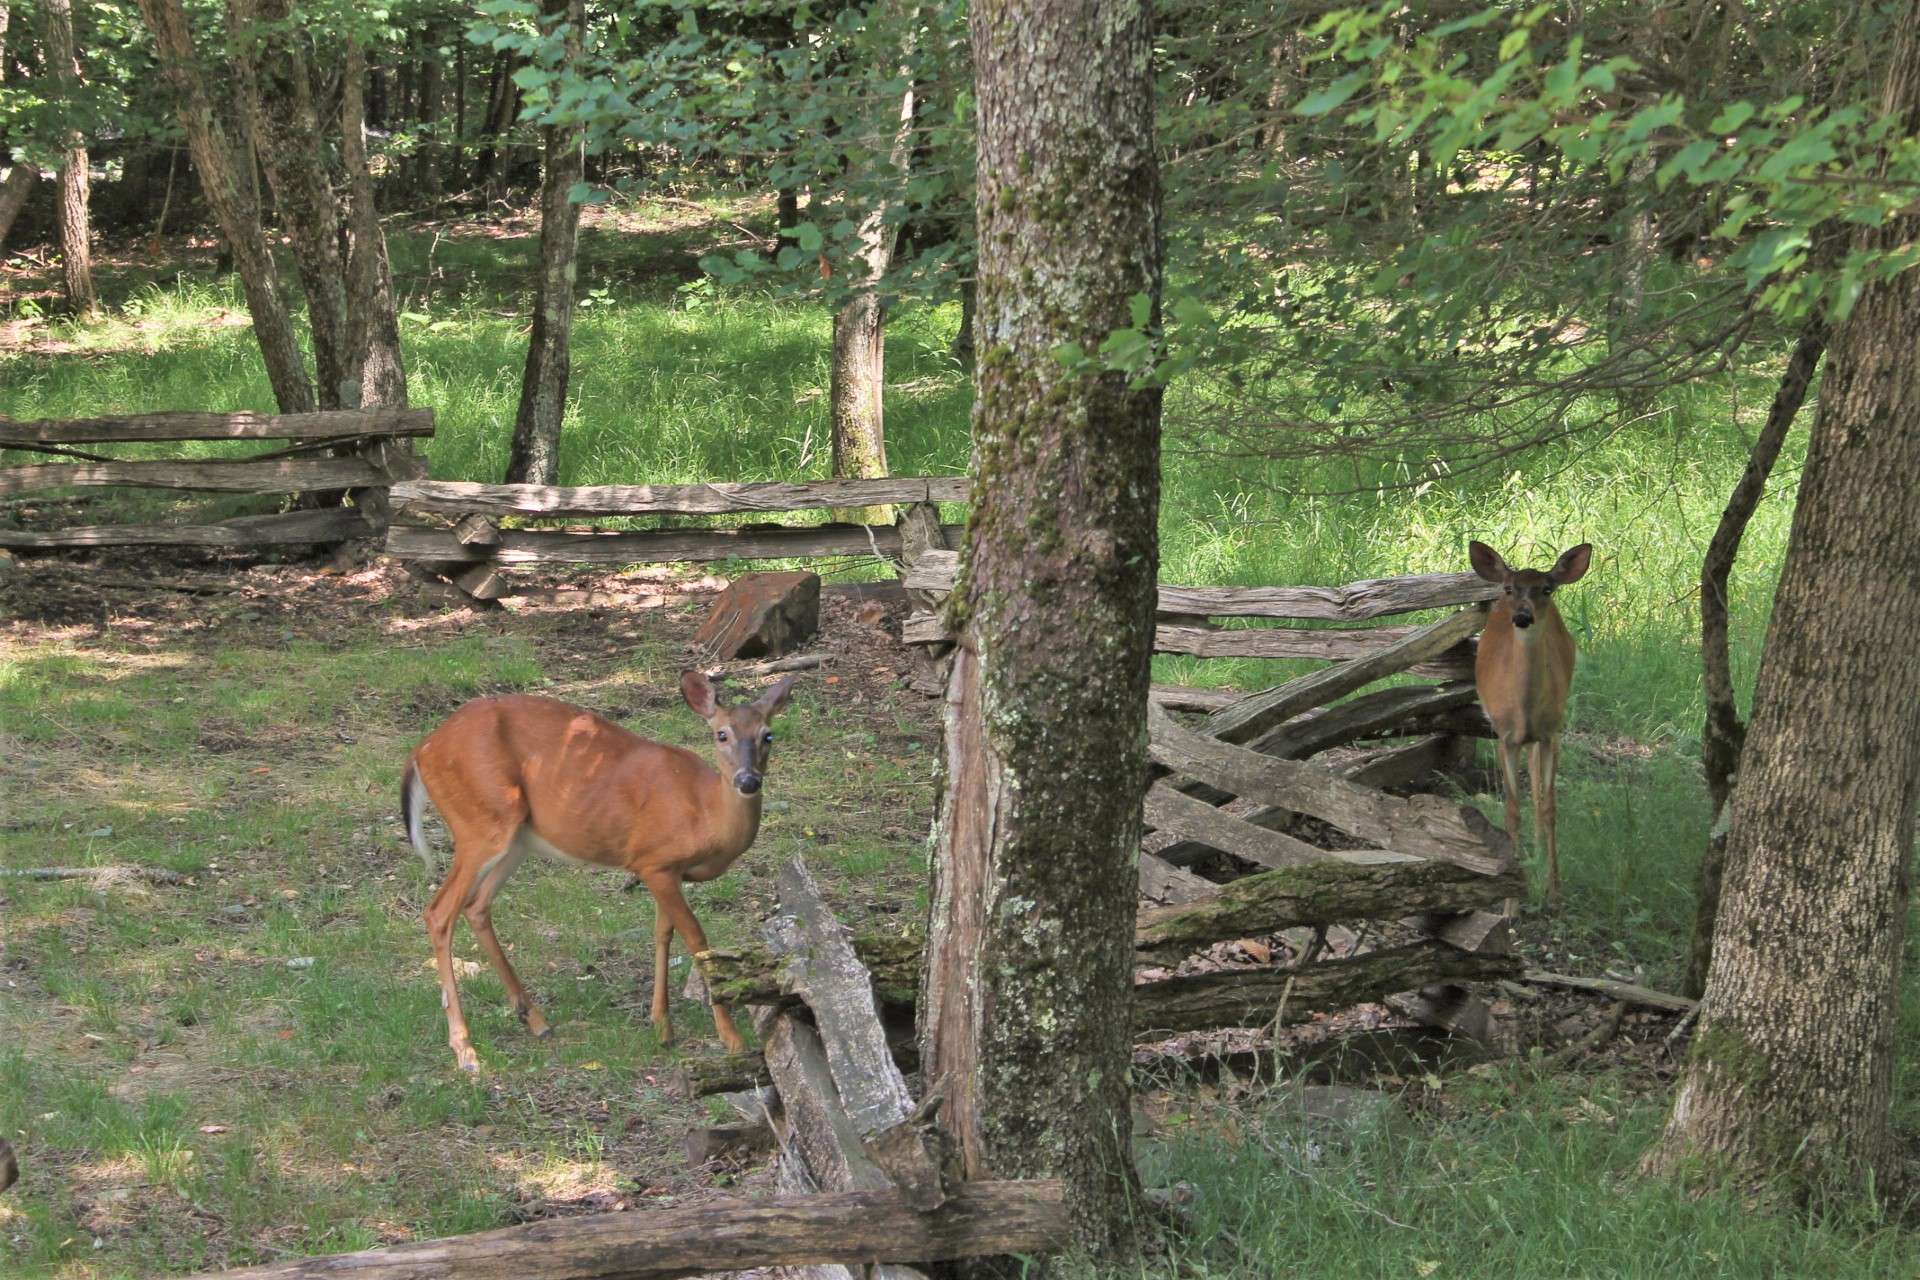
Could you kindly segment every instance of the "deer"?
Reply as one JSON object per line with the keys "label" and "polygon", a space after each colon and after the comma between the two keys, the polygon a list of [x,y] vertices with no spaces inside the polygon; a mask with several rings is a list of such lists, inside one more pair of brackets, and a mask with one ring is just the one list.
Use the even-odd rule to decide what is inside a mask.
{"label": "deer", "polygon": [[[626,871],[648,889],[656,904],[651,1020],[662,1045],[673,1043],[668,1008],[668,967],[673,934],[695,955],[708,949],[706,938],[684,895],[683,882],[706,882],[723,875],[756,840],[761,819],[763,785],[774,736],[769,724],[788,704],[796,676],[788,675],[751,702],[724,706],[706,674],[689,670],[679,680],[685,703],[711,729],[714,766],[693,751],[644,739],[589,710],[538,695],[512,695],[474,699],[454,711],[413,749],[403,773],[400,811],[409,841],[432,875],[436,868],[421,826],[423,802],[431,801],[452,835],[453,855],[444,879],[424,912],[456,1064],[467,1073],[480,1069],[457,993],[451,950],[456,916],[463,915],[504,986],[513,1012],[535,1037],[545,1038],[552,1029],[510,964],[490,922],[494,896],[529,853]],[[715,1031],[729,1052],[742,1052],[746,1045],[724,1004],[711,1003]]]}
{"label": "deer", "polygon": [[1475,681],[1479,699],[1494,729],[1504,784],[1506,834],[1517,846],[1519,839],[1518,751],[1530,746],[1529,762],[1535,813],[1535,838],[1545,845],[1548,901],[1557,906],[1561,899],[1557,851],[1555,786],[1560,737],[1576,659],[1576,645],[1551,597],[1557,588],[1578,581],[1589,569],[1592,547],[1586,542],[1562,552],[1550,570],[1513,570],[1496,551],[1476,540],[1468,548],[1474,574],[1502,589],[1491,605],[1475,658]]}

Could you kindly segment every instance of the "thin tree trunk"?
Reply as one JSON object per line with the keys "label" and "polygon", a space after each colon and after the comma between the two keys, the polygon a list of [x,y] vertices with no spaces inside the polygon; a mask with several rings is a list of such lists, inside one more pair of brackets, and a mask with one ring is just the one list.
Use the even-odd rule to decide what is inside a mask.
{"label": "thin tree trunk", "polygon": [[[881,197],[860,224],[859,290],[836,311],[833,327],[830,391],[832,474],[838,478],[874,478],[887,476],[884,422],[885,305],[877,289],[893,261],[898,227],[885,219],[887,198]],[[890,170],[904,182],[910,155],[916,89],[910,79],[901,100],[889,157]],[[892,518],[888,508],[870,508],[844,512],[840,518],[856,523],[889,524]]]}
{"label": "thin tree trunk", "polygon": [[1765,492],[1766,482],[1807,393],[1828,339],[1825,321],[1814,320],[1800,334],[1742,476],[1729,498],[1702,563],[1701,592],[1702,660],[1706,712],[1702,742],[1703,767],[1712,807],[1712,831],[1700,867],[1696,891],[1696,909],[1683,991],[1696,999],[1705,988],[1724,869],[1726,834],[1719,821],[1733,788],[1746,732],[1738,712],[1730,665],[1728,584],[1744,531]]}
{"label": "thin tree trunk", "polygon": [[[458,32],[454,41],[456,50],[455,59],[454,121],[451,151],[453,168],[456,175],[464,175],[467,111],[467,101],[469,82],[464,32]],[[441,181],[436,177],[436,186]]]}
{"label": "thin tree trunk", "polygon": [[379,218],[365,144],[366,121],[361,87],[367,76],[364,50],[357,40],[349,42],[343,74],[341,117],[341,156],[347,179],[347,207],[350,244],[346,268],[347,344],[351,382],[345,397],[360,407],[405,407],[409,400],[401,349],[389,256]]}
{"label": "thin tree trunk", "polygon": [[[258,201],[252,190],[251,156],[237,156],[207,92],[209,78],[197,60],[182,0],[139,0],[140,11],[155,40],[157,59],[174,98],[208,205],[212,208],[240,275],[271,385],[282,413],[312,412],[315,401],[261,225]],[[242,161],[249,172],[242,176]]]}
{"label": "thin tree trunk", "polygon": [[[63,136],[57,208],[64,291],[71,311],[88,317],[97,314],[100,308],[91,270],[89,202],[90,196],[89,159],[84,137],[78,129],[70,129]],[[44,0],[46,60],[59,102],[70,103],[78,100],[82,77],[76,49],[71,0]]]}
{"label": "thin tree trunk", "polygon": [[290,0],[227,0],[231,27],[244,52],[236,62],[239,98],[261,145],[260,153],[280,219],[288,232],[306,300],[315,362],[317,402],[323,410],[344,407],[343,389],[354,377],[348,350],[346,280],[338,206],[328,176],[324,147],[328,140],[315,103],[311,73]]}
{"label": "thin tree trunk", "polygon": [[961,280],[960,289],[961,313],[959,326],[950,348],[951,355],[965,368],[970,370],[974,367],[976,352],[976,339],[975,332],[978,293],[976,281],[971,275]]}
{"label": "thin tree trunk", "polygon": [[923,1076],[944,1095],[967,1175],[1066,1178],[1079,1247],[1100,1260],[1136,1259],[1138,1187],[1130,1156],[1131,945],[1146,755],[1145,717],[1156,597],[1160,395],[1112,372],[1069,372],[1054,353],[1065,342],[1091,351],[1130,322],[1130,299],[1159,294],[1161,261],[1149,12],[1143,0],[1056,1],[1019,6],[975,5],[970,18],[978,100],[981,362],[976,378],[973,514],[965,570],[950,607],[964,630],[946,701],[946,750],[921,1027]]}
{"label": "thin tree trunk", "polygon": [[439,194],[439,159],[442,148],[439,142],[439,100],[441,96],[440,70],[435,27],[429,26],[421,37],[423,46],[419,77],[416,117],[418,139],[411,167],[413,189],[428,198]]}
{"label": "thin tree trunk", "polygon": [[[570,372],[570,337],[574,309],[579,208],[569,194],[584,172],[584,131],[576,126],[547,126],[543,131],[546,165],[542,191],[541,274],[506,479],[508,483],[555,484],[559,469],[560,436]],[[584,0],[543,0],[543,17],[567,24],[566,53],[570,63],[579,57],[584,27]]]}
{"label": "thin tree trunk", "polygon": [[[1665,1134],[1648,1161],[1654,1170],[1706,1168],[1739,1184],[1757,1175],[1784,1173],[1803,1191],[1857,1190],[1895,1173],[1899,1153],[1890,1126],[1894,1054],[1920,772],[1920,489],[1920,365],[1911,358],[1912,335],[1920,326],[1920,270],[1867,284],[1833,343],[1756,690],[1753,716],[1733,797],[1724,888],[1700,1019]],[[1886,109],[1907,136],[1920,121],[1920,5],[1906,5],[1891,34]],[[1920,219],[1905,217],[1859,235],[1860,247],[1890,253],[1920,233]]]}

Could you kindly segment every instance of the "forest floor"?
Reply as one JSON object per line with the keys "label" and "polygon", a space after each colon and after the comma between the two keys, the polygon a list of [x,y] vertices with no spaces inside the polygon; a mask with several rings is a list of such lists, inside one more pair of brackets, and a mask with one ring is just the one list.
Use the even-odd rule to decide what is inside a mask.
{"label": "forest floor", "polygon": [[[455,1072],[419,914],[436,883],[404,846],[395,811],[399,769],[412,743],[467,697],[515,689],[552,693],[684,746],[703,737],[674,680],[713,577],[652,571],[564,576],[592,599],[478,613],[376,559],[269,563],[106,552],[0,563],[0,867],[135,865],[180,872],[181,883],[0,880],[0,1128],[20,1154],[25,1177],[0,1199],[0,1276],[84,1280],[175,1274],[623,1206],[635,1212],[763,1186],[754,1166],[688,1166],[679,1137],[717,1112],[664,1089],[675,1061],[718,1050],[702,1007],[676,1003],[677,1046],[660,1047],[647,1020],[652,903],[614,875],[529,863],[500,899],[499,931],[557,1028],[546,1042],[523,1033],[463,928],[456,941],[481,1075]],[[1193,1242],[1139,1274],[1205,1276],[1915,1276],[1920,1239],[1877,1205],[1838,1218],[1641,1180],[1636,1167],[1670,1106],[1674,1018],[1632,1008],[1598,1051],[1560,1056],[1609,1016],[1601,997],[1502,987],[1488,992],[1515,1031],[1511,1054],[1491,1061],[1438,1052],[1383,1009],[1355,1011],[1300,1034],[1325,1061],[1310,1075],[1249,1054],[1229,1076],[1143,1059],[1136,1132],[1149,1185],[1192,1184]],[[1565,911],[1528,910],[1521,936],[1529,964],[1672,986],[1707,819],[1694,737],[1700,717],[1693,596],[1699,554],[1771,390],[1762,380],[1685,388],[1626,436],[1546,451],[1509,475],[1336,498],[1311,495],[1368,483],[1357,471],[1219,458],[1180,432],[1181,390],[1170,389],[1160,574],[1166,582],[1301,584],[1460,568],[1469,535],[1534,560],[1581,538],[1597,545],[1596,568],[1562,604],[1582,651],[1559,793]],[[567,483],[810,478],[826,467],[827,312],[817,302],[711,288],[696,262],[768,215],[751,203],[672,201],[588,211],[563,478]],[[761,840],[734,871],[690,896],[716,943],[748,938],[782,861],[803,853],[842,916],[870,928],[922,919],[938,705],[901,687],[897,622],[829,592],[821,642],[837,661],[805,678],[781,727]],[[55,314],[52,269],[24,254],[0,263],[0,414],[28,418],[271,405],[233,281],[214,276],[207,242],[103,245],[104,320],[82,325]],[[411,393],[439,419],[427,452],[437,479],[497,479],[518,387],[535,232],[526,218],[464,218],[391,229]],[[904,304],[889,319],[888,454],[897,474],[956,474],[967,466],[968,375],[948,355],[957,306]],[[1777,495],[1750,528],[1733,600],[1736,675],[1751,682],[1792,503]],[[90,492],[0,510],[15,525],[187,518],[169,497]],[[1296,665],[1157,658],[1157,681],[1260,687]],[[1303,1083],[1333,1078],[1387,1098],[1330,1127]],[[1914,1119],[1920,992],[1908,992],[1895,1113]],[[851,563],[825,568],[831,585],[879,572]],[[234,515],[235,500],[214,499],[193,517]],[[1779,467],[1790,494],[1799,435]]]}
{"label": "forest floor", "polygon": [[[499,929],[557,1028],[545,1042],[524,1034],[464,929],[455,944],[482,1073],[454,1070],[419,915],[435,884],[407,850],[394,807],[399,768],[413,742],[469,696],[533,689],[595,708],[646,734],[698,749],[700,724],[680,704],[674,678],[717,577],[652,571],[544,575],[540,585],[594,593],[590,599],[480,611],[381,558],[245,565],[217,557],[98,553],[10,564],[0,575],[1,866],[154,866],[183,874],[180,883],[0,880],[0,1130],[13,1135],[26,1178],[0,1205],[0,1254],[18,1276],[100,1277],[205,1270],[588,1212],[693,1203],[766,1185],[758,1163],[688,1164],[679,1138],[721,1112],[674,1097],[664,1085],[681,1055],[717,1052],[703,1006],[677,1001],[678,1045],[660,1047],[647,1018],[652,903],[610,874],[528,863],[501,899]],[[1514,1038],[1503,1060],[1440,1045],[1382,1007],[1345,1011],[1287,1039],[1290,1056],[1246,1052],[1260,1037],[1234,1036],[1239,1072],[1192,1069],[1193,1039],[1142,1055],[1136,1143],[1150,1180],[1193,1184],[1201,1214],[1229,1221],[1236,1246],[1187,1259],[1212,1274],[1258,1274],[1274,1247],[1241,1200],[1276,1175],[1325,1212],[1391,1221],[1394,1251],[1443,1255],[1381,1158],[1413,1139],[1437,1152],[1525,1125],[1524,1160],[1573,1143],[1601,1163],[1576,1175],[1605,1184],[1672,1076],[1674,1018],[1635,1008],[1593,1052],[1555,1056],[1608,1018],[1602,998],[1512,987],[1490,991]],[[833,661],[806,676],[781,729],[762,839],[728,876],[691,894],[716,943],[743,941],[770,903],[770,872],[792,856],[808,860],[842,918],[866,930],[919,922],[925,910],[924,846],[938,743],[937,702],[903,688],[902,610],[829,590],[816,644]],[[1595,957],[1567,954],[1563,922],[1533,917],[1522,932],[1530,962],[1603,972]],[[1330,1122],[1310,1081],[1367,1089],[1356,1118]],[[1442,1222],[1457,1212],[1444,1197],[1426,1210]]]}

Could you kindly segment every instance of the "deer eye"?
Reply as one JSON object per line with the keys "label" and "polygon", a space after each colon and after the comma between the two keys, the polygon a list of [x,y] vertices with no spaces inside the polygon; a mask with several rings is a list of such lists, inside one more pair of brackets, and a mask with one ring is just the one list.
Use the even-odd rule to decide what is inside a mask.
{"label": "deer eye", "polygon": [[1552,596],[1554,589],[1551,585],[1546,587],[1542,588],[1542,594],[1546,596]]}
{"label": "deer eye", "polygon": [[716,740],[721,743],[727,742],[729,736],[726,730],[721,730],[716,733]]}
{"label": "deer eye", "polygon": [[761,741],[765,744],[771,744],[774,740],[774,735],[770,730],[762,733]]}

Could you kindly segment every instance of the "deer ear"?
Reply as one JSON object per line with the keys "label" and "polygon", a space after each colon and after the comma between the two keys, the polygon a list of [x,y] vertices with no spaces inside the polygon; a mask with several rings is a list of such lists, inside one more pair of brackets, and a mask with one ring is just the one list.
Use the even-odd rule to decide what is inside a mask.
{"label": "deer ear", "polygon": [[799,678],[797,674],[791,674],[784,677],[768,689],[756,700],[755,705],[760,708],[765,716],[769,718],[780,713],[789,703],[793,687]]}
{"label": "deer ear", "polygon": [[1469,543],[1469,556],[1473,571],[1483,580],[1497,585],[1504,584],[1510,575],[1510,570],[1502,557],[1489,546],[1476,540]]}
{"label": "deer ear", "polygon": [[713,685],[705,673],[696,670],[683,673],[680,682],[682,693],[688,705],[701,719],[710,719],[718,709],[718,701]]}
{"label": "deer ear", "polygon": [[1587,543],[1582,543],[1562,553],[1550,573],[1555,584],[1564,585],[1577,581],[1586,574],[1590,566],[1592,547]]}

